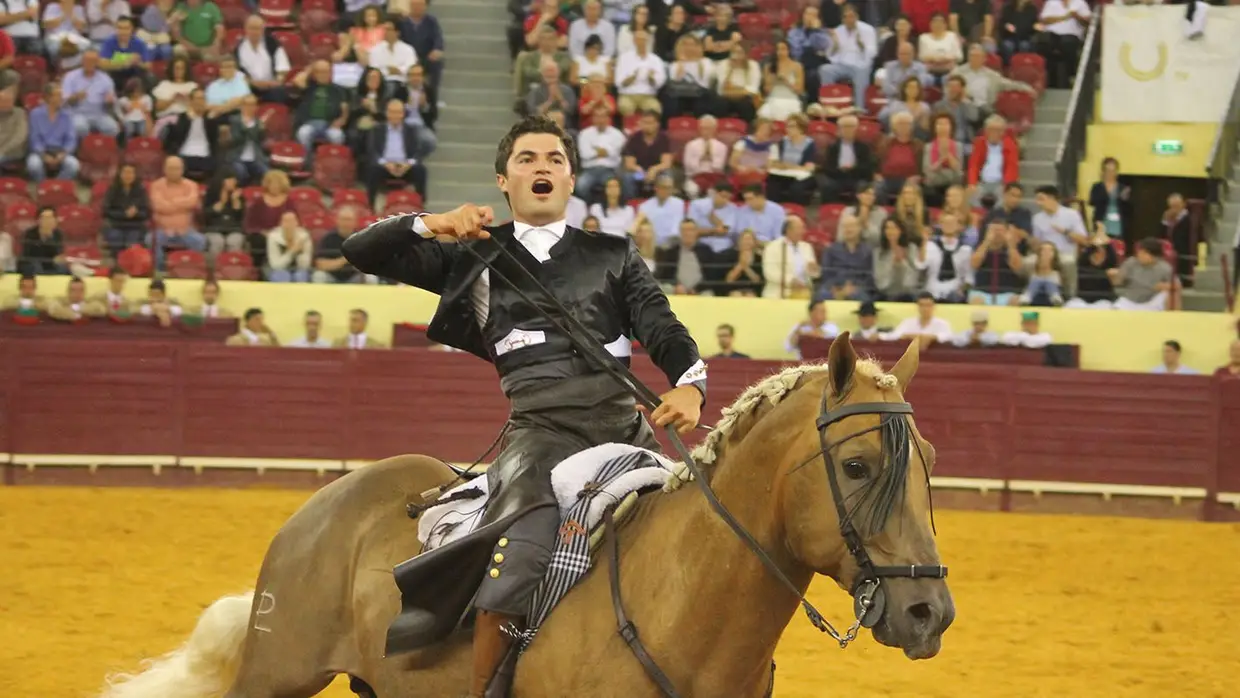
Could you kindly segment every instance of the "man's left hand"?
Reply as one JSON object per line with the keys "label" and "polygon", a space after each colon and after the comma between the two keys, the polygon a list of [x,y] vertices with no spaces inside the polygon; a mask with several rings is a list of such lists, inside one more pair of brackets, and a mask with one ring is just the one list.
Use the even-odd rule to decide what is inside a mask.
{"label": "man's left hand", "polygon": [[[656,427],[674,426],[679,434],[687,433],[696,427],[700,419],[702,402],[702,393],[692,385],[684,385],[673,389],[661,396],[661,403],[650,416]],[[638,407],[644,412],[644,408]]]}

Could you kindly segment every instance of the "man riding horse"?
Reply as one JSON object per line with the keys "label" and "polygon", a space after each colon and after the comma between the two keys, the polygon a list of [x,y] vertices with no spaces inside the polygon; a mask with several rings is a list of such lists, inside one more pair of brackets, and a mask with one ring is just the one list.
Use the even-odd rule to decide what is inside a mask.
{"label": "man riding horse", "polygon": [[[551,557],[561,520],[550,478],[550,469],[572,453],[606,442],[621,442],[658,450],[651,428],[636,410],[634,397],[601,368],[588,362],[523,293],[519,268],[494,279],[481,261],[462,247],[470,246],[500,272],[515,259],[538,279],[621,362],[631,357],[630,337],[636,337],[673,386],[650,416],[654,424],[687,432],[697,425],[705,395],[706,370],[694,340],[670,308],[667,299],[629,238],[583,231],[566,225],[566,207],[575,185],[576,152],[573,141],[550,119],[535,116],[517,123],[499,143],[495,165],[497,183],[513,213],[514,222],[492,227],[492,209],[468,204],[446,214],[413,214],[385,218],[345,240],[343,254],[360,271],[415,286],[442,296],[427,333],[430,339],[474,354],[494,363],[511,406],[506,442],[487,473],[491,498],[477,532],[444,548],[465,546],[486,530],[501,530],[477,591],[472,678],[468,698],[482,698],[511,645],[513,632],[522,624]],[[437,235],[457,238],[448,244],[435,240]],[[473,584],[473,579],[453,579],[453,584]],[[499,255],[501,245],[512,255]]]}

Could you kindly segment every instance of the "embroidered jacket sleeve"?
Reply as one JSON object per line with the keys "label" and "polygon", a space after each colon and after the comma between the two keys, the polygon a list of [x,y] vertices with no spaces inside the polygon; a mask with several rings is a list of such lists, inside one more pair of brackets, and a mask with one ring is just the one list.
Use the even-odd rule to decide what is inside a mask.
{"label": "embroidered jacket sleeve", "polygon": [[624,297],[630,316],[630,322],[635,336],[646,349],[652,360],[675,386],[693,385],[701,391],[705,400],[706,367],[700,357],[698,347],[686,328],[675,316],[664,293],[636,249],[634,242],[629,240],[622,283]]}
{"label": "embroidered jacket sleeve", "polygon": [[414,286],[441,295],[451,269],[461,253],[458,244],[445,244],[426,236],[426,229],[416,213],[385,218],[348,237],[342,245],[342,252],[347,261],[360,271]]}

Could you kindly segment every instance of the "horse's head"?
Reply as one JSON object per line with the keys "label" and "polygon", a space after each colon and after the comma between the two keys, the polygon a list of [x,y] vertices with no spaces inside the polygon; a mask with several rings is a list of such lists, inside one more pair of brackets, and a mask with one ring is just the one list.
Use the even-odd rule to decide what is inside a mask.
{"label": "horse's head", "polygon": [[[795,445],[783,467],[787,468],[783,489],[785,534],[791,553],[808,568],[833,578],[841,587],[856,593],[866,580],[866,559],[872,563],[868,571],[878,570],[879,590],[865,624],[881,644],[902,648],[909,658],[930,658],[939,652],[942,634],[954,619],[954,604],[943,578],[909,578],[917,572],[909,566],[938,566],[930,503],[929,476],[934,464],[934,449],[916,430],[903,397],[918,367],[919,349],[915,341],[888,374],[875,363],[858,359],[847,332],[834,341],[829,353],[827,376],[806,383],[798,391],[797,408]],[[812,398],[819,413],[817,424],[803,417]],[[850,536],[855,544],[861,551],[848,549]]]}

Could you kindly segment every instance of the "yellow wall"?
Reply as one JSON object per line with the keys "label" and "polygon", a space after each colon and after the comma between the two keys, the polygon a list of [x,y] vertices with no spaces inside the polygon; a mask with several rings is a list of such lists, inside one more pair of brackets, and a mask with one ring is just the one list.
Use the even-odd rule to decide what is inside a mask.
{"label": "yellow wall", "polygon": [[[1185,364],[1202,371],[1211,371],[1227,362],[1229,342],[1234,339],[1236,318],[1225,314],[1185,312],[1165,313],[1043,309],[1042,326],[1060,342],[1081,344],[1083,368],[1097,370],[1147,371],[1159,362],[1161,341],[1177,338],[1185,347]],[[251,282],[224,282],[221,303],[239,315],[252,306],[263,308],[268,325],[284,343],[301,336],[301,318],[306,310],[315,309],[324,315],[324,334],[332,339],[345,333],[348,309],[361,306],[370,313],[373,336],[388,343],[393,322],[428,322],[435,308],[436,296],[408,287],[348,285],[278,284]],[[758,358],[775,359],[791,358],[782,347],[789,330],[805,316],[805,302],[739,298],[675,297],[672,306],[698,340],[704,354],[715,353],[714,328],[725,321],[737,327],[737,349]],[[170,295],[191,309],[200,303],[200,281],[172,280],[168,282]],[[1001,332],[1018,329],[1019,308],[990,308],[992,329]],[[829,316],[844,329],[855,329],[854,302],[830,302]],[[915,311],[911,304],[881,304],[880,327],[892,326]],[[973,307],[942,306],[940,314],[957,329],[966,329]],[[39,291],[49,298],[63,293],[66,277],[42,277]],[[16,293],[17,275],[8,275],[0,283],[0,299]],[[145,295],[145,280],[132,279],[126,293],[137,300]],[[105,287],[106,279],[88,279],[90,293]]]}

